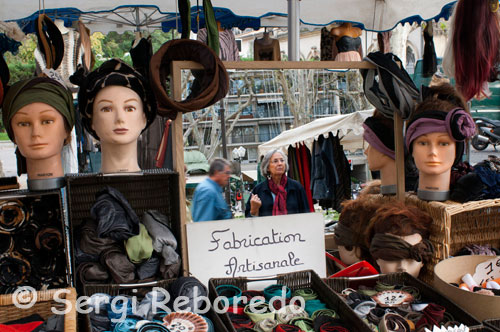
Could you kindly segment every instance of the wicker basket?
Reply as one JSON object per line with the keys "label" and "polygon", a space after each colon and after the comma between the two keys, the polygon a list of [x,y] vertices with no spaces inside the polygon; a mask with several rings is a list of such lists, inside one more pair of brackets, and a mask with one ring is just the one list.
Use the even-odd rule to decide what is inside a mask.
{"label": "wicker basket", "polygon": [[[433,220],[430,231],[430,235],[429,239],[434,246],[435,250],[433,257],[428,261],[420,275],[419,278],[429,284],[432,284],[434,279],[434,266],[440,261],[448,258],[467,245],[472,244],[484,245],[489,244],[493,247],[500,247],[500,199],[496,199],[468,202],[463,204],[451,201],[442,202],[421,200],[414,194],[406,194],[405,203],[416,206],[420,209],[429,213]],[[373,199],[380,200],[381,203],[390,202],[395,200],[394,196],[373,195]]]}
{"label": "wicker basket", "polygon": [[[149,283],[130,285],[106,284],[89,284],[85,285],[83,291],[84,295],[89,296],[98,293],[104,293],[112,296],[123,295],[134,295],[139,297],[152,290],[153,287],[160,287],[168,290],[169,286],[177,279],[171,279],[167,280],[163,280]],[[218,315],[211,309],[206,315],[214,324],[215,331],[220,332],[228,332],[228,331]],[[89,315],[79,315],[84,319],[80,319],[80,331],[88,332],[92,332]]]}
{"label": "wicker basket", "polygon": [[[257,281],[270,280],[286,286],[293,290],[304,288],[312,288],[318,295],[320,300],[327,304],[328,307],[336,311],[344,321],[349,322],[352,331],[363,332],[370,332],[372,331],[356,314],[343,300],[328,287],[314,271],[310,270],[294,272],[279,275],[275,277],[260,279],[240,277],[241,278],[214,278],[209,280],[209,296],[213,304],[215,299],[218,295],[215,288],[220,285],[233,285],[243,290],[251,289],[251,283]],[[227,328],[228,332],[236,332],[227,314],[221,314],[220,316]]]}
{"label": "wicker basket", "polygon": [[[66,308],[65,303],[69,302],[71,306],[68,313],[65,314],[64,321],[64,332],[77,332],[76,315],[76,292],[74,288],[64,288],[62,289],[56,289],[45,291],[40,291],[36,292],[37,296],[36,301],[32,307],[24,309],[17,308],[13,303],[12,295],[0,295],[0,323],[4,323],[10,321],[20,319],[36,313],[44,319],[46,319],[54,314],[51,309],[54,308],[63,312]],[[58,302],[54,300],[54,295],[61,290],[67,290],[57,295]],[[22,300],[30,300],[24,298]],[[63,299],[68,302],[61,301]]]}
{"label": "wicker basket", "polygon": [[419,289],[422,298],[442,306],[445,307],[447,312],[448,312],[460,322],[470,327],[477,327],[481,326],[481,322],[479,321],[470,314],[436,290],[425,283],[413,277],[407,273],[392,273],[394,274],[378,275],[365,277],[343,278],[322,279],[333,291],[338,293],[347,288],[357,289],[361,285],[372,287],[379,281],[386,284],[397,284],[414,287]]}
{"label": "wicker basket", "polygon": [[[82,223],[85,218],[90,218],[90,211],[95,202],[95,194],[101,190],[106,186],[110,186],[118,190],[123,194],[140,219],[144,213],[149,210],[158,210],[168,218],[172,232],[177,240],[177,252],[181,253],[182,249],[180,217],[178,197],[179,197],[178,173],[162,169],[155,170],[146,170],[139,174],[135,175],[115,175],[89,174],[73,174],[66,177],[67,183],[70,230],[73,239],[75,238],[74,233],[74,228]],[[73,274],[76,270],[76,266],[73,265]],[[76,264],[73,259],[71,264]],[[75,258],[73,252],[71,257]]]}
{"label": "wicker basket", "polygon": [[496,319],[488,319],[483,322],[485,326],[486,326],[492,329],[491,330],[496,332],[500,332],[500,318]]}

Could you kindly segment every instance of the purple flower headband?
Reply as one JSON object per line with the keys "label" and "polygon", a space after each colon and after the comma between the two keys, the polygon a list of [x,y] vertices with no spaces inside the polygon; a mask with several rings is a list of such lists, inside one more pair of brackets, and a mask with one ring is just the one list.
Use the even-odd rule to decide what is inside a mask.
{"label": "purple flower headband", "polygon": [[406,145],[410,150],[411,143],[418,137],[425,134],[436,132],[447,132],[451,138],[457,142],[461,142],[468,138],[473,136],[475,132],[475,123],[471,116],[461,108],[456,108],[447,113],[440,111],[428,111],[423,113],[410,123],[406,132]]}

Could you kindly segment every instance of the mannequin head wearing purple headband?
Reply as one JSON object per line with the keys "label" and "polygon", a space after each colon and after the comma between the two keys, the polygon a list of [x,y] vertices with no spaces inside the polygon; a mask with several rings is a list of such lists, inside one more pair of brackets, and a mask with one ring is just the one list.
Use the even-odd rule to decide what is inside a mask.
{"label": "mannequin head wearing purple headband", "polygon": [[[364,132],[363,137],[367,145],[367,147],[364,152],[366,156],[368,165],[371,171],[380,171],[380,176],[382,188],[387,188],[392,185],[395,193],[396,175],[394,137],[393,121],[391,119],[387,118],[379,111],[375,110],[372,116],[367,118],[363,124]],[[385,194],[393,194],[393,192],[385,192]]]}
{"label": "mannequin head wearing purple headband", "polygon": [[405,142],[409,151],[412,155],[419,170],[419,190],[444,192],[449,190],[451,167],[461,161],[464,149],[464,141],[474,135],[475,125],[464,100],[458,92],[449,84],[442,85],[423,89],[423,100],[417,107],[407,125]]}

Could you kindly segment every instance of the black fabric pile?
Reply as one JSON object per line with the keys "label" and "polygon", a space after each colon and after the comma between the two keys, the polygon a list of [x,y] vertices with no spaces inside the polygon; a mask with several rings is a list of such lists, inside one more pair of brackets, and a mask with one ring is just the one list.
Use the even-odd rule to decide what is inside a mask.
{"label": "black fabric pile", "polygon": [[[95,283],[130,283],[149,280],[154,277],[160,277],[166,279],[176,277],[179,272],[181,260],[177,252],[177,241],[168,227],[167,217],[157,211],[147,211],[141,219],[135,212],[123,194],[113,187],[107,186],[96,194],[96,200],[90,211],[93,219],[86,219],[75,232],[76,236],[75,241],[76,272],[78,286]],[[143,233],[147,232],[151,242],[149,246],[154,251],[139,263],[132,259],[126,245],[132,237],[142,237]],[[143,250],[145,246],[141,245],[137,250]],[[148,237],[143,239],[148,242]]]}

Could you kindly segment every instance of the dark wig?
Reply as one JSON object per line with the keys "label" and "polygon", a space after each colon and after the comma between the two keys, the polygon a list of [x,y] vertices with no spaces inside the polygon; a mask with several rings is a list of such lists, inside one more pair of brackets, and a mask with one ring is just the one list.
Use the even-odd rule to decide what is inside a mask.
{"label": "dark wig", "polygon": [[455,77],[458,88],[468,101],[476,95],[484,95],[482,88],[483,84],[487,82],[491,76],[496,76],[495,69],[495,65],[498,59],[500,32],[497,14],[491,10],[490,1],[486,0],[458,0],[456,7],[454,17],[453,35],[452,37],[455,66]]}
{"label": "dark wig", "polygon": [[370,242],[374,235],[379,233],[386,234],[390,234],[400,236],[406,236],[418,233],[422,236],[423,239],[428,238],[432,219],[429,214],[412,205],[407,205],[401,202],[395,201],[383,205],[378,209],[370,220],[370,224],[367,231],[366,241]]}

